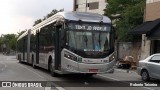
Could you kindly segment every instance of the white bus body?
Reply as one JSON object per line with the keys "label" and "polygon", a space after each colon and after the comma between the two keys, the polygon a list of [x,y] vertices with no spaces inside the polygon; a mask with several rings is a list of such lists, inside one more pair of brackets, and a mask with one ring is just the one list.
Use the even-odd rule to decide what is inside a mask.
{"label": "white bus body", "polygon": [[30,30],[27,31],[23,34],[17,39],[17,59],[21,62],[26,62],[32,64],[35,68],[36,66],[41,67],[50,70],[51,74],[54,75],[58,74],[81,73],[89,74],[106,73],[111,73],[115,72],[113,67],[115,63],[114,54],[114,32],[112,28],[111,20],[108,17],[97,14],[82,12],[60,12],[43,21],[35,26]]}

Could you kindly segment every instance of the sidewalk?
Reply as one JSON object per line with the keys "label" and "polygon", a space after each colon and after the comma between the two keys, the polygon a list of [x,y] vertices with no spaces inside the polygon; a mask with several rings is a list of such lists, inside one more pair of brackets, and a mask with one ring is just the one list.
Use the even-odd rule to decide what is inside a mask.
{"label": "sidewalk", "polygon": [[137,73],[137,71],[135,70],[125,69],[121,69],[115,68],[115,71],[127,73]]}
{"label": "sidewalk", "polygon": [[128,73],[126,69],[119,69],[115,68],[115,70],[113,74],[100,74],[100,76],[108,78],[115,81],[142,81],[140,76],[137,74],[136,70],[129,70]]}

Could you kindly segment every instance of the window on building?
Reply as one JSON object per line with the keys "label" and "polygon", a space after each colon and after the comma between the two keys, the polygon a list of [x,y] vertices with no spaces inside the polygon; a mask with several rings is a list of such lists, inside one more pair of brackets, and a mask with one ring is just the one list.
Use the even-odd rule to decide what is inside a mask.
{"label": "window on building", "polygon": [[89,3],[88,4],[87,2],[86,7],[89,7]]}
{"label": "window on building", "polygon": [[159,2],[160,0],[146,0],[146,3],[150,3]]}
{"label": "window on building", "polygon": [[99,7],[99,2],[92,2],[88,4],[89,10],[96,9],[100,8]]}
{"label": "window on building", "polygon": [[76,10],[78,7],[78,5],[75,5]]}

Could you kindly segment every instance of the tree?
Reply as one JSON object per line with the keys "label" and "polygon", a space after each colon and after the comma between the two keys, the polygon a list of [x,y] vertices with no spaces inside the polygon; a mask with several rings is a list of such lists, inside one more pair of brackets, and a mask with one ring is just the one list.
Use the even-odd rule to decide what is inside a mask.
{"label": "tree", "polygon": [[13,50],[16,50],[16,40],[17,42],[16,34],[8,43],[10,48]]}
{"label": "tree", "polygon": [[145,0],[109,0],[107,6],[106,4],[106,9],[104,9],[104,15],[108,16],[113,20],[115,25],[116,25],[116,33],[118,37],[118,40],[123,41],[131,41],[135,39],[135,37],[134,37],[130,34],[129,36],[128,31],[129,30],[138,25],[143,23],[143,19],[145,3]]}
{"label": "tree", "polygon": [[23,33],[27,31],[27,29],[19,32],[16,33],[18,33],[18,37],[23,34]]}
{"label": "tree", "polygon": [[33,26],[34,26],[42,22],[42,19],[39,19],[35,21]]}
{"label": "tree", "polygon": [[0,38],[0,47],[3,43],[2,42],[2,38]]}
{"label": "tree", "polygon": [[16,34],[5,34],[1,36],[0,41],[0,46],[3,46],[1,45],[6,44],[8,49],[16,50],[16,41],[17,39]]}
{"label": "tree", "polygon": [[49,18],[50,17],[58,12],[58,10],[54,9],[48,14],[47,14],[46,18]]}

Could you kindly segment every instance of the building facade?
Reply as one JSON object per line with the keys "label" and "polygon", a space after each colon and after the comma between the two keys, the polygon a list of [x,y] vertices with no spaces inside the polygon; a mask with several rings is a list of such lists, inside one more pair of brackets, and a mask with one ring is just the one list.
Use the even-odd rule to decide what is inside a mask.
{"label": "building facade", "polygon": [[[159,34],[159,30],[158,30],[160,26],[160,20],[156,20],[160,18],[160,0],[146,0],[146,7],[145,14],[144,19],[145,17],[145,22],[151,21],[153,27],[153,24],[155,24],[152,30],[150,30],[150,33],[152,34],[148,34],[147,32],[144,34],[142,34],[142,42],[141,49],[142,47],[141,52],[141,59],[143,59],[151,55],[151,54],[160,53],[160,36],[159,36],[155,34]],[[151,35],[151,39],[150,37]]]}
{"label": "building facade", "polygon": [[104,14],[104,11],[103,10],[105,9],[107,2],[107,0],[74,0],[73,9],[73,11],[85,12],[89,12],[101,14]]}
{"label": "building facade", "polygon": [[152,21],[156,19],[160,18],[160,0],[147,0],[146,5],[146,14],[145,21]]}

